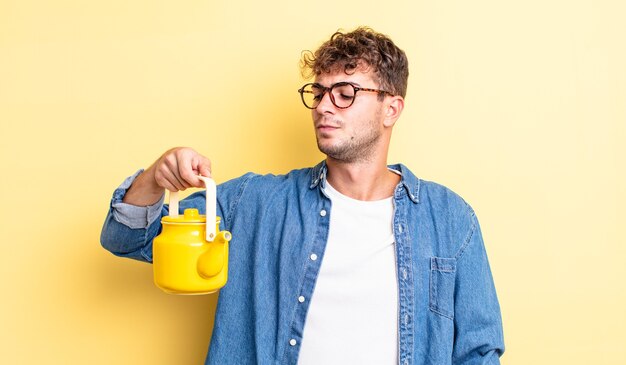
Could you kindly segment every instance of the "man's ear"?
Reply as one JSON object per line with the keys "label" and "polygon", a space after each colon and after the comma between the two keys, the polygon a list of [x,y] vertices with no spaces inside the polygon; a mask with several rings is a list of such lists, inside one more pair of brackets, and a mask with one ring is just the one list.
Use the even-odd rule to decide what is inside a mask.
{"label": "man's ear", "polygon": [[404,106],[404,99],[400,96],[393,96],[387,101],[386,106],[384,124],[385,127],[392,127],[400,116],[403,110]]}

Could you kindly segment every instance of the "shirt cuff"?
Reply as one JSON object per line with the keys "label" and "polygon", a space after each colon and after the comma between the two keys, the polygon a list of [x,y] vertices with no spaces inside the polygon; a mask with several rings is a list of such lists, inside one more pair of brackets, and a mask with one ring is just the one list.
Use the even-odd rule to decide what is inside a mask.
{"label": "shirt cuff", "polygon": [[125,179],[123,183],[114,191],[111,205],[113,218],[118,222],[132,229],[145,229],[150,226],[153,222],[160,218],[165,196],[164,192],[159,201],[153,205],[145,206],[138,206],[125,203],[122,201],[127,191],[139,174],[145,170],[140,169],[133,175]]}

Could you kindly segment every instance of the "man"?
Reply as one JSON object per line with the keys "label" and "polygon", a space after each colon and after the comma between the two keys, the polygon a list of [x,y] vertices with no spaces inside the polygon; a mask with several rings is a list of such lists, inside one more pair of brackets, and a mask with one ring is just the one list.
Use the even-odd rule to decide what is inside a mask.
{"label": "man", "polygon": [[[303,65],[316,79],[299,90],[304,105],[311,110],[318,147],[328,158],[313,168],[294,170],[283,176],[247,174],[218,186],[218,215],[222,217],[222,228],[233,232],[230,251],[229,281],[220,293],[207,364],[497,364],[504,349],[500,312],[478,222],[472,208],[446,187],[416,178],[404,165],[386,166],[392,128],[403,111],[409,67],[405,54],[389,38],[364,27],[345,34],[337,32],[314,53],[304,54]],[[164,189],[174,191],[203,186],[197,175],[210,175],[210,161],[187,147],[168,150],[151,167],[128,178],[115,192],[102,235],[102,244],[114,254],[152,262],[152,240],[160,230],[159,218],[166,213],[163,203]],[[180,208],[204,206],[204,193],[197,193],[182,201]]]}

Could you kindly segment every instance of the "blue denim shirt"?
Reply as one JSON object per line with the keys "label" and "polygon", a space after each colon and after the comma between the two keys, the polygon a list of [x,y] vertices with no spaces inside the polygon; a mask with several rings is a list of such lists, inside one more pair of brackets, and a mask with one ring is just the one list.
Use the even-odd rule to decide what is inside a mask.
{"label": "blue denim shirt", "polygon": [[[212,338],[206,364],[297,364],[309,301],[300,302],[297,297],[311,298],[324,254],[332,211],[331,202],[323,193],[327,166],[322,162],[317,167],[291,171],[284,176],[249,174],[218,185],[218,215],[222,217],[221,228],[233,233],[230,249],[228,283],[220,291]],[[498,364],[504,348],[500,310],[477,218],[471,207],[457,195],[443,186],[416,178],[404,165],[389,166],[403,176],[394,191],[393,231],[395,236],[398,285],[399,364]],[[131,219],[120,214],[123,196],[133,179],[128,179],[114,194],[101,237],[102,245],[116,255],[152,262],[152,240],[160,232],[160,216],[167,214],[167,208],[160,203],[148,208],[135,207],[135,218]],[[203,210],[205,197],[202,191],[180,202],[180,209],[194,207]]]}

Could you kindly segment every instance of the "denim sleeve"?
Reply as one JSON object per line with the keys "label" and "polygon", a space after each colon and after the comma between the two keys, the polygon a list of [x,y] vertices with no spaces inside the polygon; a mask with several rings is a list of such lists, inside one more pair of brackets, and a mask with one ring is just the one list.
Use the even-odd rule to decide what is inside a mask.
{"label": "denim sleeve", "polygon": [[152,263],[152,239],[161,231],[160,218],[164,210],[164,194],[159,201],[153,205],[145,207],[131,205],[122,202],[124,196],[135,179],[144,170],[139,170],[133,175],[129,177],[114,191],[109,210],[102,230],[100,239],[103,247],[115,255]]}
{"label": "denim sleeve", "polygon": [[502,324],[500,309],[492,276],[488,261],[484,244],[478,221],[473,211],[470,211],[472,224],[464,244],[457,254],[457,281],[456,281],[454,318],[455,324],[455,334],[452,363],[456,365],[485,364],[500,364],[499,357],[504,353],[504,344]]}
{"label": "denim sleeve", "polygon": [[[114,191],[109,210],[103,226],[100,239],[103,247],[115,255],[152,263],[152,241],[161,231],[161,217],[168,214],[168,205],[164,203],[164,195],[156,204],[146,207],[133,206],[122,202],[124,196],[134,180],[144,170],[140,170],[128,178]],[[229,229],[235,211],[247,183],[255,174],[250,173],[217,186],[217,215],[224,218],[222,229]],[[180,201],[179,208],[181,213],[187,208],[197,208],[201,214],[205,214],[205,206],[206,198],[205,191],[199,191]]]}

